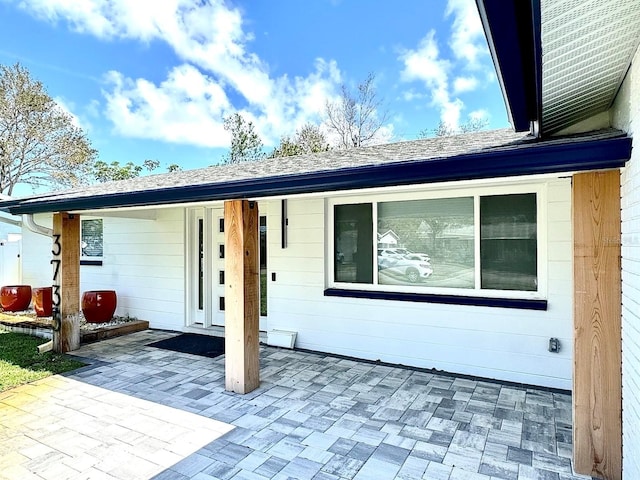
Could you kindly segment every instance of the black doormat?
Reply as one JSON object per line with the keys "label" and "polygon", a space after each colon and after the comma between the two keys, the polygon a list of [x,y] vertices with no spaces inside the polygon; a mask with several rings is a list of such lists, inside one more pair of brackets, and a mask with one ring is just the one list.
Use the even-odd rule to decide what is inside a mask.
{"label": "black doormat", "polygon": [[147,344],[147,346],[159,348],[178,352],[191,354],[214,358],[224,353],[225,342],[223,337],[219,337],[189,333],[185,333],[171,338]]}

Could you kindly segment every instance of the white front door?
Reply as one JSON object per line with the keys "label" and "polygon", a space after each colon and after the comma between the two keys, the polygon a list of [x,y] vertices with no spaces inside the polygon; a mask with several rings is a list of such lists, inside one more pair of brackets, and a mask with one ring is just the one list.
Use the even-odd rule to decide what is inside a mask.
{"label": "white front door", "polygon": [[[187,317],[187,326],[199,328],[208,328],[214,326],[224,326],[225,294],[225,256],[224,231],[224,213],[221,207],[215,208],[194,208],[188,210],[188,229],[189,235],[187,258],[187,296],[188,300]],[[266,217],[262,216],[260,220],[260,265],[261,301],[260,330],[266,330],[266,260],[267,256],[266,227]]]}
{"label": "white front door", "polygon": [[205,273],[205,245],[204,209],[190,209],[188,212],[188,238],[187,259],[186,263],[187,267],[187,315],[186,322],[187,326],[198,327],[205,327],[205,293],[206,289],[205,282],[207,281]]}
{"label": "white front door", "polygon": [[209,266],[213,279],[211,289],[212,296],[211,309],[211,324],[215,326],[224,326],[225,291],[225,256],[224,233],[224,214],[223,209],[213,209],[212,214],[211,237],[211,246],[212,254],[210,255],[211,261]]}

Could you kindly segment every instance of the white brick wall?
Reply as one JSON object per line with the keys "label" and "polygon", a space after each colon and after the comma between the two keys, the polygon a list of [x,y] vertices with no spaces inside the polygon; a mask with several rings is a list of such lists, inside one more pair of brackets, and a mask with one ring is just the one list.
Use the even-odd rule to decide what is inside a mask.
{"label": "white brick wall", "polygon": [[625,131],[634,138],[632,156],[622,173],[621,207],[622,211],[622,358],[623,384],[623,478],[628,479],[640,479],[640,284],[640,146],[638,142],[640,135],[640,50],[638,50],[625,80],[612,109],[612,122],[615,127]]}

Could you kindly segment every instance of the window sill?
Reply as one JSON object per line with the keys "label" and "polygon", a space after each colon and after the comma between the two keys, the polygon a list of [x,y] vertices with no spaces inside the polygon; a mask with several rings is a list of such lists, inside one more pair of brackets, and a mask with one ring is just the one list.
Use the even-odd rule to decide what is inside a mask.
{"label": "window sill", "polygon": [[324,290],[324,296],[335,297],[357,298],[383,300],[404,301],[426,303],[457,305],[463,305],[517,309],[534,310],[547,310],[547,300],[506,298],[478,297],[470,296],[427,294],[396,292],[370,291],[368,290],[353,290],[333,288],[329,288]]}
{"label": "window sill", "polygon": [[101,260],[80,260],[80,265],[83,266],[101,266],[103,265],[103,261]]}

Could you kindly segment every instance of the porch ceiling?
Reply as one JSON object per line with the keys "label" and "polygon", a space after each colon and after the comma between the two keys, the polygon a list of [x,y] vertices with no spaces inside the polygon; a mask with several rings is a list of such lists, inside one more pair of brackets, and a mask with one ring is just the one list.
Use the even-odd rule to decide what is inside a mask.
{"label": "porch ceiling", "polygon": [[541,0],[542,65],[542,132],[551,133],[607,110],[611,105],[628,69],[634,54],[640,43],[640,0]]}

